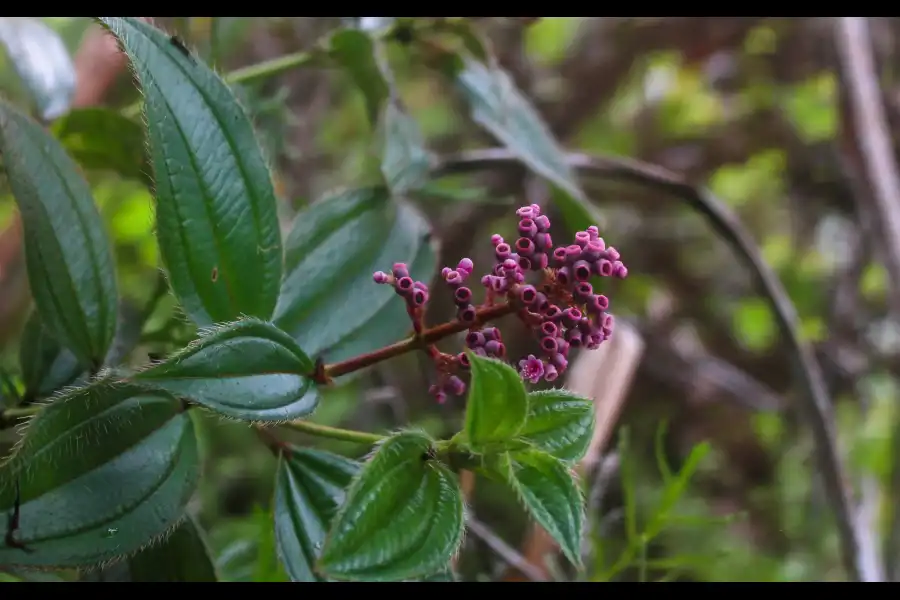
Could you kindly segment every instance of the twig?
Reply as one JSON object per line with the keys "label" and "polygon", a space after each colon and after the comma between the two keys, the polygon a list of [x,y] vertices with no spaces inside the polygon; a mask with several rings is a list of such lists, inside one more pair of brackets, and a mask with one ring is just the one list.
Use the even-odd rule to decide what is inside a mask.
{"label": "twig", "polygon": [[467,517],[466,526],[474,535],[480,539],[505,562],[517,569],[531,581],[547,581],[543,574],[526,560],[520,553],[501,539],[471,514]]}
{"label": "twig", "polygon": [[[637,161],[570,152],[567,156],[570,165],[584,174],[609,180],[632,182],[678,198],[697,210],[734,250],[749,268],[773,308],[780,330],[789,343],[797,361],[805,393],[799,408],[813,435],[816,458],[826,491],[827,499],[837,523],[843,561],[850,580],[861,581],[864,573],[859,562],[861,537],[849,491],[848,482],[834,427],[832,405],[821,370],[810,344],[800,336],[796,310],[780,281],[764,260],[755,242],[734,213],[708,191],[692,184],[666,169]],[[446,157],[435,166],[434,175],[446,175],[519,165],[519,161],[513,153],[503,147],[468,152]]]}
{"label": "twig", "polygon": [[[891,312],[896,317],[900,312],[900,209],[900,179],[895,162],[888,122],[880,93],[868,24],[865,17],[842,17],[837,20],[836,41],[851,101],[850,105],[854,127],[872,195],[883,242],[884,260],[888,275]],[[865,580],[880,581],[884,579],[883,571],[887,571],[893,581],[897,576],[897,547],[900,542],[900,515],[893,509],[884,550],[884,570],[877,561],[874,549],[864,554],[870,558],[860,566]],[[900,466],[894,466],[886,496],[894,499],[900,487]],[[894,436],[900,435],[900,427],[895,427]]]}

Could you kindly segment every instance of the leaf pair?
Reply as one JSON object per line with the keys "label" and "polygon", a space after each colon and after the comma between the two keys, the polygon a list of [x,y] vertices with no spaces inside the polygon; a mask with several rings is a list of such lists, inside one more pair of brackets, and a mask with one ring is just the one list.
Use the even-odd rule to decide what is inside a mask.
{"label": "leaf pair", "polygon": [[476,452],[486,454],[485,471],[490,475],[497,476],[508,484],[531,515],[558,543],[568,558],[579,565],[583,515],[583,499],[569,464],[584,457],[593,434],[595,420],[592,402],[562,390],[527,393],[520,377],[510,366],[502,362],[470,354],[472,378],[461,442]]}
{"label": "leaf pair", "polygon": [[431,458],[434,442],[421,432],[406,432],[390,437],[382,443],[362,469],[355,462],[321,451],[292,448],[281,459],[277,476],[275,524],[280,557],[294,581],[313,581],[328,577],[342,580],[393,581],[431,576],[443,571],[461,543],[464,521],[464,505],[456,476],[443,464]]}

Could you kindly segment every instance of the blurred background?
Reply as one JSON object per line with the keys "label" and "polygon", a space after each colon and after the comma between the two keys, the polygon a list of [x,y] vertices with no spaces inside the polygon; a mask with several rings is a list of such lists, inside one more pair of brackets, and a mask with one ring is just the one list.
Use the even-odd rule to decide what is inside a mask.
{"label": "blurred background", "polygon": [[[606,289],[619,325],[614,341],[570,371],[566,384],[598,402],[599,433],[583,471],[590,510],[584,580],[791,581],[847,579],[838,531],[849,526],[859,543],[852,558],[863,572],[892,574],[896,566],[894,443],[899,447],[900,323],[890,301],[893,248],[890,208],[899,209],[894,140],[900,129],[900,19],[870,18],[861,44],[873,58],[876,112],[859,103],[852,49],[837,18],[473,17],[497,58],[567,150],[658,165],[663,180],[677,179],[682,191],[602,176],[582,180],[602,219],[601,234],[623,254],[631,275]],[[361,178],[373,140],[363,99],[348,77],[338,70],[307,66],[235,86],[273,165],[286,228],[297,213],[330,190]],[[96,106],[124,109],[139,98],[123,58],[88,18],[0,18],[0,93],[49,122],[73,108]],[[275,461],[247,426],[204,416],[205,476],[194,506],[227,579],[282,580],[273,549],[270,509]],[[506,168],[444,179],[413,199],[427,214],[442,245],[440,265],[490,256],[489,236],[510,229],[513,208],[547,194],[523,170]],[[452,435],[460,426],[461,400],[437,406],[426,392],[431,372],[423,357],[404,355],[329,393],[314,421],[376,432],[412,422],[439,436]],[[457,566],[464,580],[575,578],[506,492],[491,482],[466,480],[474,521]],[[337,27],[382,27],[381,18],[159,18],[155,24],[181,36],[198,55],[222,73],[312,48]],[[98,169],[87,172],[115,242],[121,292],[138,308],[156,292],[158,260],[150,192],[145,182]],[[401,96],[435,152],[445,155],[498,144],[473,124],[460,100],[414,51],[395,43],[389,51]],[[773,271],[797,314],[796,337],[818,363],[829,404],[824,409],[835,451],[844,463],[852,523],[835,517],[815,428],[797,352],[746,256]],[[16,372],[18,340],[30,306],[14,203],[4,181],[0,191],[0,367]],[[168,327],[174,304],[168,297],[154,314],[161,335],[191,340],[189,326]],[[296,441],[359,457],[368,449],[345,443],[325,443],[294,434]],[[437,297],[428,318],[434,324],[453,315],[449,299]],[[534,341],[505,334],[512,356],[527,354]],[[889,141],[887,162],[872,156],[872,132]],[[710,225],[715,211],[731,216],[731,228]],[[145,362],[150,349],[137,349],[135,362]],[[860,118],[880,117],[871,126],[860,127]],[[15,433],[5,431],[0,443],[10,445]]]}

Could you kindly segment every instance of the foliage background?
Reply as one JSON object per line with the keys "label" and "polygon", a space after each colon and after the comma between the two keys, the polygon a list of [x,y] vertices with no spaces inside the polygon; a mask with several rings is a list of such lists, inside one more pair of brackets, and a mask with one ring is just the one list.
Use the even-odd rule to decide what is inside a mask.
{"label": "foliage background", "polygon": [[[888,316],[887,285],[867,186],[860,171],[858,141],[853,134],[829,18],[547,18],[531,23],[515,18],[488,18],[481,23],[499,61],[532,100],[566,148],[634,158],[661,165],[710,190],[739,215],[786,288],[824,370],[836,410],[839,437],[864,505],[875,509],[865,525],[883,537],[894,497],[889,491],[896,408],[900,324]],[[630,277],[610,291],[617,316],[635,326],[647,343],[609,451],[616,458],[602,504],[592,504],[590,580],[843,580],[835,528],[824,500],[807,426],[786,410],[799,396],[790,351],[765,300],[756,294],[751,275],[692,209],[639,186],[593,182],[588,191],[604,217],[604,234],[623,252]],[[323,193],[363,178],[372,137],[361,96],[343,72],[305,67],[238,88],[275,168],[284,222]],[[202,488],[191,508],[207,531],[222,572],[230,579],[266,581],[284,578],[275,558],[269,517],[275,460],[246,426],[206,416],[200,435],[207,458]],[[429,373],[420,357],[404,356],[329,394],[314,417],[315,422],[367,430],[385,430],[409,422],[441,436],[458,430],[461,404],[435,405],[426,393]],[[489,237],[519,201],[535,193],[521,172],[496,171],[477,178],[459,177],[419,199],[443,244],[443,262],[483,255]],[[203,18],[157,18],[223,72],[306,48],[343,23],[337,18]],[[104,172],[88,174],[115,241],[122,295],[139,307],[154,293],[158,257],[149,192],[140,184]],[[436,152],[447,153],[492,144],[468,119],[457,97],[415,56],[393,47],[392,60],[404,102]],[[525,554],[526,519],[509,494],[479,481],[471,503],[486,535],[469,535],[459,565],[464,580],[503,578],[505,560],[487,540],[497,536]],[[11,368],[28,304],[12,198],[0,186],[0,364]],[[883,97],[891,122],[897,124],[896,19],[872,21],[873,40],[883,68]],[[85,37],[87,18],[46,18],[74,55]],[[0,56],[0,91],[25,105],[29,96],[8,61]],[[136,95],[124,74],[103,102],[112,107],[126,107]],[[296,441],[357,457],[367,449],[340,442],[326,443],[297,435]],[[660,463],[696,471],[684,490],[665,477]],[[170,299],[154,316],[163,323],[172,307]],[[522,354],[530,342],[520,339],[510,354]],[[10,446],[13,433],[0,431],[0,445]],[[696,466],[698,443],[709,449]]]}

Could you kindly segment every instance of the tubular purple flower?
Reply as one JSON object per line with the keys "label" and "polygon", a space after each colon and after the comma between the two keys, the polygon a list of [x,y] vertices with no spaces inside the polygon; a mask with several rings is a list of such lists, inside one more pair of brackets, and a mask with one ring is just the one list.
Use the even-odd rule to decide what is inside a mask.
{"label": "tubular purple flower", "polygon": [[504,243],[504,241],[503,237],[498,234],[493,234],[491,238],[491,242],[494,247],[495,247],[503,243]]}
{"label": "tubular purple flower", "polygon": [[546,365],[544,369],[544,377],[545,381],[549,382],[553,382],[557,379],[559,375],[557,369],[552,365]]}
{"label": "tubular purple flower", "polygon": [[616,261],[621,258],[619,253],[614,247],[610,246],[606,251],[606,258],[611,261]]}
{"label": "tubular purple flower", "polygon": [[470,323],[474,322],[477,316],[476,309],[470,305],[463,308],[459,308],[457,312],[457,318],[462,322],[466,323]]}
{"label": "tubular purple flower", "polygon": [[569,307],[562,313],[562,320],[566,327],[570,328],[577,327],[583,316],[583,315],[579,309],[575,307]]}
{"label": "tubular purple flower", "polygon": [[556,275],[557,280],[560,284],[564,286],[568,286],[572,283],[573,279],[570,268],[567,265],[558,269]]}
{"label": "tubular purple flower", "polygon": [[538,234],[537,226],[531,218],[523,218],[518,225],[518,231],[521,236],[529,238],[533,238]]}
{"label": "tubular purple flower", "polygon": [[502,339],[499,329],[495,327],[486,327],[481,332],[487,341],[494,340],[501,341]]}
{"label": "tubular purple flower", "polygon": [[565,263],[567,256],[566,249],[563,247],[559,247],[554,249],[551,255],[551,264],[557,267],[562,267]]}
{"label": "tubular purple flower", "polygon": [[613,270],[615,276],[621,279],[625,279],[628,274],[628,270],[626,266],[619,261],[613,262]]}
{"label": "tubular purple flower", "polygon": [[395,278],[398,279],[406,277],[409,277],[408,266],[404,263],[395,263],[392,268],[392,273]]}
{"label": "tubular purple flower", "polygon": [[457,376],[453,375],[448,378],[447,383],[445,387],[452,395],[458,396],[462,396],[466,390],[466,386],[464,382]]}
{"label": "tubular purple flower", "polygon": [[609,305],[609,300],[605,295],[599,294],[595,294],[588,305],[588,309],[593,309],[592,312],[599,313],[608,309]]}
{"label": "tubular purple flower", "polygon": [[486,275],[482,277],[481,282],[482,286],[486,288],[491,288],[493,287],[493,283],[494,276],[490,275]]}
{"label": "tubular purple flower", "polygon": [[396,289],[397,293],[405,297],[409,296],[412,292],[414,284],[414,282],[411,278],[407,276],[403,276],[396,280]]}
{"label": "tubular purple flower", "polygon": [[593,296],[593,289],[590,283],[584,282],[579,282],[575,287],[573,291],[573,295],[575,299],[581,302],[587,302],[591,300]]}
{"label": "tubular purple flower", "polygon": [[495,256],[497,261],[501,263],[509,258],[512,252],[511,248],[507,243],[503,242],[496,246],[495,251]]}
{"label": "tubular purple flower", "polygon": [[422,290],[418,289],[412,293],[412,304],[415,306],[420,307],[425,305],[428,299],[428,293]]}
{"label": "tubular purple flower", "polygon": [[558,352],[558,343],[556,337],[548,336],[544,336],[541,340],[540,344],[543,351],[548,354],[554,354]]}
{"label": "tubular purple flower", "polygon": [[[518,265],[521,270],[526,271],[531,270],[532,266],[532,262],[530,258],[525,256],[519,256],[518,261]],[[524,281],[524,274],[521,280]]]}
{"label": "tubular purple flower", "polygon": [[586,247],[591,240],[590,235],[584,231],[580,231],[575,233],[575,244],[582,248]]}
{"label": "tubular purple flower", "polygon": [[569,351],[570,345],[567,341],[562,338],[557,338],[558,353],[562,354],[563,356],[567,356]]}
{"label": "tubular purple flower", "polygon": [[461,285],[463,282],[463,278],[459,271],[451,270],[446,274],[445,279],[446,283],[453,287]]}
{"label": "tubular purple flower", "polygon": [[490,356],[501,358],[505,355],[505,346],[500,341],[494,340],[490,340],[485,343],[484,348],[485,352]]}
{"label": "tubular purple flower", "polygon": [[548,268],[548,257],[546,253],[542,252],[536,252],[531,258],[531,269],[537,271],[538,271]]}
{"label": "tubular purple flower", "polygon": [[544,321],[541,325],[540,329],[542,334],[545,336],[557,337],[559,330],[555,323],[549,321]]}
{"label": "tubular purple flower", "polygon": [[376,284],[387,284],[390,280],[390,276],[386,273],[382,271],[376,271],[373,275],[373,279]]}
{"label": "tubular purple flower", "polygon": [[586,231],[589,235],[591,240],[597,240],[599,235],[599,230],[597,226],[593,225],[590,225],[586,230]]}
{"label": "tubular purple flower", "polygon": [[596,240],[591,240],[586,246],[583,251],[582,256],[583,259],[589,262],[595,262],[603,256],[604,249],[601,243]]}
{"label": "tubular purple flower", "polygon": [[568,329],[565,334],[565,339],[571,346],[576,348],[582,346],[582,336],[581,332],[577,329]]}
{"label": "tubular purple flower", "polygon": [[471,331],[466,335],[465,342],[467,347],[471,349],[482,347],[486,343],[486,339],[483,332],[475,331]]}
{"label": "tubular purple flower", "polygon": [[534,286],[530,285],[524,285],[519,290],[519,298],[521,302],[527,306],[531,306],[535,301],[537,296],[537,292]]}
{"label": "tubular purple flower", "polygon": [[462,352],[457,355],[457,360],[461,369],[468,370],[471,368],[471,362],[468,355],[464,352]]}
{"label": "tubular purple flower", "polygon": [[516,241],[515,248],[516,251],[520,256],[529,257],[535,253],[536,249],[534,242],[530,239],[526,237],[521,237]]}
{"label": "tubular purple flower", "polygon": [[550,304],[542,313],[546,321],[555,322],[561,319],[562,315],[562,310],[558,306]]}
{"label": "tubular purple flower", "polygon": [[470,276],[474,269],[474,264],[472,260],[467,257],[463,257],[459,262],[457,266],[457,271],[464,272]]}
{"label": "tubular purple flower", "polygon": [[562,353],[558,353],[550,357],[551,362],[557,369],[561,373],[567,369],[568,363],[567,359]]}
{"label": "tubular purple flower", "polygon": [[549,233],[538,233],[534,238],[536,249],[542,251],[550,251],[552,248],[552,239]]}
{"label": "tubular purple flower", "polygon": [[575,244],[573,244],[566,247],[566,264],[572,264],[580,259],[582,252],[582,248]]}
{"label": "tubular purple flower", "polygon": [[462,286],[455,290],[454,296],[454,300],[458,307],[463,307],[471,303],[472,297],[472,292],[470,288]]}
{"label": "tubular purple flower", "polygon": [[531,219],[537,216],[532,206],[524,206],[516,210],[516,216],[522,219]]}
{"label": "tubular purple flower", "polygon": [[594,263],[594,267],[595,273],[601,276],[607,277],[612,275],[613,269],[613,263],[606,259],[601,259]]}
{"label": "tubular purple flower", "polygon": [[576,281],[584,282],[589,280],[591,276],[591,264],[584,260],[580,260],[575,262],[572,268],[572,272]]}
{"label": "tubular purple flower", "polygon": [[545,233],[550,230],[551,224],[549,218],[545,215],[540,215],[533,218],[539,232]]}

